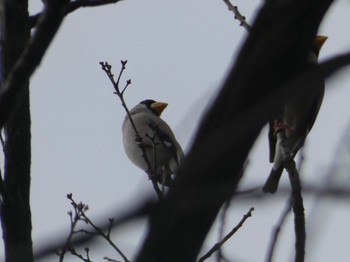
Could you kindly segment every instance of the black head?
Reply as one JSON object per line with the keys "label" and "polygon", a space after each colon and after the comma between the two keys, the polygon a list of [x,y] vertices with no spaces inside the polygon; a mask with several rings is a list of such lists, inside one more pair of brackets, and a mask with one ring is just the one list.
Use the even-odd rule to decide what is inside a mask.
{"label": "black head", "polygon": [[155,101],[151,99],[146,99],[148,100],[144,100],[139,103],[146,105],[148,108],[152,105],[150,104],[152,104],[156,102],[157,101]]}
{"label": "black head", "polygon": [[159,113],[151,107],[152,104],[156,102],[157,101],[155,101],[151,99],[147,99],[142,101],[139,103],[143,104],[151,111],[156,115],[159,116]]}

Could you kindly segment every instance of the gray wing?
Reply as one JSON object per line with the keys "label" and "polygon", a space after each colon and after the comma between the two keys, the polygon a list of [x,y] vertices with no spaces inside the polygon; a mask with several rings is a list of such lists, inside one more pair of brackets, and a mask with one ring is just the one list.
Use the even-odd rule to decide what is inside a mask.
{"label": "gray wing", "polygon": [[324,87],[324,83],[323,86],[320,90],[315,96],[312,102],[312,103],[308,117],[307,132],[310,131],[314,124],[321,106],[323,100],[325,88]]}
{"label": "gray wing", "polygon": [[149,123],[150,128],[154,130],[156,132],[156,136],[160,139],[159,140],[165,148],[167,148],[170,153],[179,165],[184,155],[180,145],[179,144],[176,140],[171,128],[162,120],[157,123],[153,122],[153,121]]}

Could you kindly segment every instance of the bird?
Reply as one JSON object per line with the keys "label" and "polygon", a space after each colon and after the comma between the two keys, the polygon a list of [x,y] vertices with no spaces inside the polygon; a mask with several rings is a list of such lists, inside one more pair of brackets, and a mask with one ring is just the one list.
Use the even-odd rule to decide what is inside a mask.
{"label": "bird", "polygon": [[[142,101],[130,110],[129,114],[126,115],[122,125],[123,143],[126,154],[131,162],[147,173],[151,179],[155,178],[158,183],[164,186],[170,187],[173,182],[172,175],[175,175],[180,165],[184,159],[184,154],[180,145],[177,141],[173,132],[169,125],[163,120],[160,117],[163,111],[169,104],[162,102],[157,102],[151,99],[147,99]],[[146,158],[143,153],[143,149],[146,154]],[[135,127],[138,133],[136,134]]]}
{"label": "bird", "polygon": [[[280,139],[276,137],[276,134],[282,130],[285,130],[286,140],[286,145],[293,159],[302,146],[316,119],[323,99],[325,89],[323,81],[318,83],[320,86],[317,92],[311,95],[305,95],[303,94],[292,99],[285,104],[280,115],[273,120],[269,122],[269,132],[268,136],[269,140],[270,156],[270,162],[274,164],[268,178],[263,187],[263,192],[272,194],[276,192],[284,168],[282,151]],[[308,57],[308,63],[313,64],[317,64],[319,53],[323,45],[328,38],[325,36],[316,36],[313,47]]]}

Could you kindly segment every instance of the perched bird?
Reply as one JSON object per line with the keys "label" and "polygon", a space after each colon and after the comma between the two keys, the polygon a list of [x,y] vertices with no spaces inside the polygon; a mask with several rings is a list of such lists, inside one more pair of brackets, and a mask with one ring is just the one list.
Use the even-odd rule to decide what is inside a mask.
{"label": "perched bird", "polygon": [[[155,177],[159,183],[166,186],[170,186],[173,181],[170,175],[175,174],[180,164],[184,158],[184,154],[178,142],[176,141],[175,136],[168,124],[159,117],[168,104],[151,100],[144,100],[131,109],[130,112],[131,118],[135,125],[140,137],[136,136],[135,130],[127,114],[122,126],[123,140],[124,149],[129,159],[137,166],[148,173],[151,178]],[[147,164],[142,148],[145,150],[149,164]]]}
{"label": "perched bird", "polygon": [[[305,139],[312,127],[315,121],[323,99],[324,91],[324,80],[318,84],[322,85],[318,90],[318,92],[311,96],[302,95],[294,98],[285,105],[281,114],[269,123],[269,135],[270,157],[270,162],[274,163],[270,174],[263,188],[264,193],[275,193],[284,168],[283,163],[283,159],[281,147],[281,141],[276,137],[276,133],[285,129],[287,147],[293,158],[301,147],[303,146]],[[312,50],[309,55],[308,60],[310,64],[316,64],[318,60],[319,51],[327,39],[325,36],[317,36]]]}

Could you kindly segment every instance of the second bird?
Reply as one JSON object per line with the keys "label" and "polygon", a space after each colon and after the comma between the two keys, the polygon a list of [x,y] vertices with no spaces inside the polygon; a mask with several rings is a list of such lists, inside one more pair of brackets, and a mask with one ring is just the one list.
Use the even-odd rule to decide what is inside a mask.
{"label": "second bird", "polygon": [[[277,189],[281,175],[284,169],[282,152],[280,142],[276,137],[276,133],[282,130],[285,130],[288,148],[291,153],[292,157],[294,157],[298,151],[303,145],[306,137],[314,124],[322,102],[324,93],[324,82],[322,82],[318,92],[312,96],[299,96],[291,100],[284,106],[283,111],[280,116],[273,121],[270,122],[269,141],[270,147],[270,162],[274,163],[269,176],[263,188],[264,193],[275,193]],[[317,36],[314,45],[312,52],[310,52],[308,60],[310,64],[316,64],[318,59],[319,52],[322,46],[327,39],[325,36]]]}

